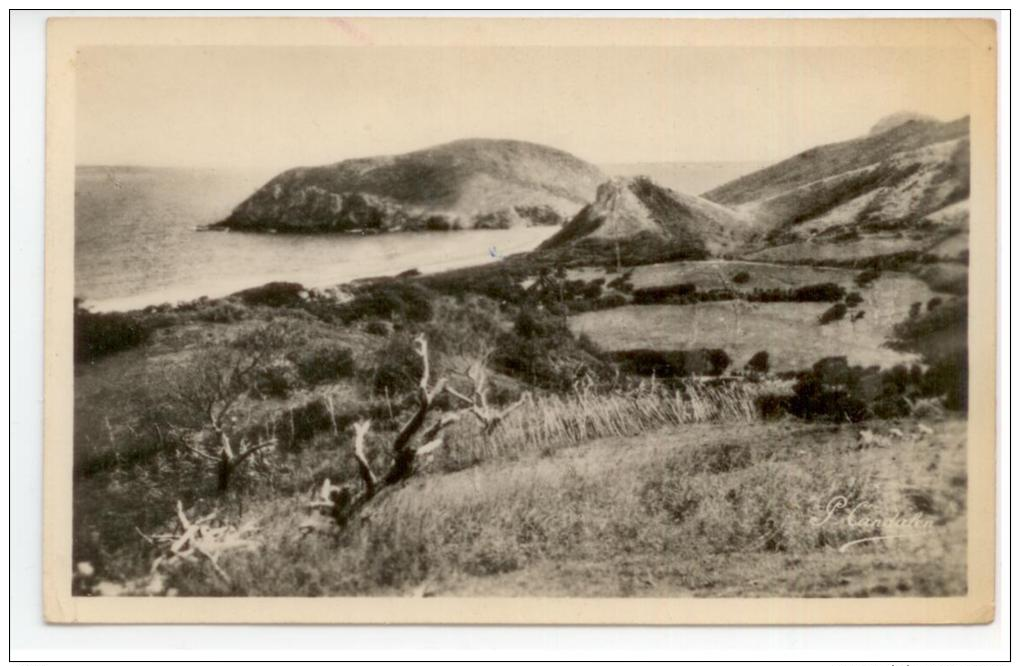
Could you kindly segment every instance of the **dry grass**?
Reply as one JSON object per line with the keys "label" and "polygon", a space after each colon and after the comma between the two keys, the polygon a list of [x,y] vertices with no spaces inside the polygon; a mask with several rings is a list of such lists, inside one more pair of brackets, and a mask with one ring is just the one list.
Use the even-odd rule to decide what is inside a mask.
{"label": "dry grass", "polygon": [[546,454],[598,438],[636,436],[671,426],[721,421],[751,422],[758,417],[754,401],[760,390],[757,386],[743,383],[707,385],[691,380],[677,390],[650,382],[639,390],[602,393],[579,391],[569,395],[550,395],[532,400],[508,416],[490,436],[482,437],[472,421],[460,428],[451,437],[439,459],[445,469],[456,469],[483,461],[535,452]]}
{"label": "dry grass", "polygon": [[[898,438],[881,447],[861,447],[854,427],[822,428],[797,424],[689,425],[639,437],[609,437],[593,444],[511,462],[497,462],[447,475],[417,478],[380,500],[364,522],[339,536],[299,536],[293,528],[300,500],[273,500],[254,509],[263,536],[260,550],[232,555],[220,562],[232,581],[229,586],[207,568],[183,569],[168,582],[184,595],[290,595],[655,596],[933,596],[965,593],[965,421],[936,422],[934,436]],[[854,526],[843,517],[819,525],[829,500],[844,495],[851,504],[867,503],[867,517],[920,514],[931,525],[917,535],[894,526]],[[891,537],[841,549],[847,541],[870,536]],[[917,432],[915,422],[896,423],[905,433]]]}

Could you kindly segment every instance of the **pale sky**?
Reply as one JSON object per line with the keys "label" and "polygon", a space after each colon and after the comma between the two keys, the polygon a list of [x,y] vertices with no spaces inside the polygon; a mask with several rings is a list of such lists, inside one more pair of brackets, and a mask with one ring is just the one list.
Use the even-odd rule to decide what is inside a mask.
{"label": "pale sky", "polygon": [[511,138],[551,145],[594,163],[693,161],[776,161],[812,146],[862,135],[882,116],[908,109],[948,120],[968,114],[968,67],[965,52],[914,48],[578,48],[574,47],[412,48],[382,47],[96,47],[78,52],[76,135],[77,163],[161,166],[236,167],[271,170],[328,163],[355,157],[399,153],[466,137]]}

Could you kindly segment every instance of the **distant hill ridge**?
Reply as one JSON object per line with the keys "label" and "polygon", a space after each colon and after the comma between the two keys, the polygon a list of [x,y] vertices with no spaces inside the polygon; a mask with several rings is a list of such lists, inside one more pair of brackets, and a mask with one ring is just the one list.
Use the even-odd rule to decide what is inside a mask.
{"label": "distant hill ridge", "polygon": [[347,160],[326,166],[295,168],[276,176],[237,207],[228,218],[215,226],[239,230],[301,232],[414,230],[427,229],[502,228],[521,225],[560,224],[591,200],[599,183],[607,178],[598,168],[560,150],[524,141],[484,139],[465,139],[401,155]]}

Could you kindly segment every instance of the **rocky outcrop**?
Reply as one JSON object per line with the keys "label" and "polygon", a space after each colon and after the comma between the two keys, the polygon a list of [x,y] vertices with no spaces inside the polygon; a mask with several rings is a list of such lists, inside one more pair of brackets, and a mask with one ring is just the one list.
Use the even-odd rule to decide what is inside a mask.
{"label": "rocky outcrop", "polygon": [[213,227],[237,230],[301,233],[342,232],[366,233],[405,230],[445,230],[562,224],[594,197],[597,185],[606,177],[595,167],[564,152],[536,144],[514,141],[474,139],[459,141],[404,155],[351,160],[320,167],[294,169],[280,174],[236,207],[229,217]]}

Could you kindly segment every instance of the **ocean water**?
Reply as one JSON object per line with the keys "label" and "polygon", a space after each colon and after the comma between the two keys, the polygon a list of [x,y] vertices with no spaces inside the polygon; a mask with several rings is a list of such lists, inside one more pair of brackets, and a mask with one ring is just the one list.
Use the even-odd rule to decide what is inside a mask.
{"label": "ocean water", "polygon": [[[429,272],[496,261],[502,256],[530,250],[557,231],[550,227],[476,231],[386,234],[375,236],[327,235],[303,236],[210,232],[198,232],[194,228],[224,219],[231,209],[275,174],[266,172],[134,167],[79,167],[76,173],[75,226],[75,294],[96,311],[128,310],[155,304],[192,300],[201,296],[218,297],[274,280],[297,281],[309,287],[326,287],[359,278],[391,275],[411,269]],[[673,164],[615,165],[603,167],[610,175],[646,175],[684,193],[699,193],[758,167],[752,163],[679,163]]]}
{"label": "ocean water", "polygon": [[76,176],[75,294],[96,311],[128,310],[156,304],[189,300],[202,296],[218,297],[275,280],[295,281],[310,287],[326,287],[359,278],[392,275],[413,268],[426,272],[499,261],[500,257],[532,249],[557,230],[551,227],[455,232],[393,233],[373,236],[252,234],[232,232],[196,232],[195,227],[221,220],[236,205],[273,174],[175,169],[79,167]]}

